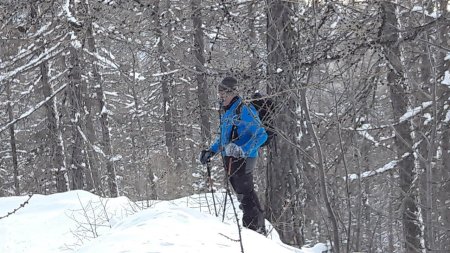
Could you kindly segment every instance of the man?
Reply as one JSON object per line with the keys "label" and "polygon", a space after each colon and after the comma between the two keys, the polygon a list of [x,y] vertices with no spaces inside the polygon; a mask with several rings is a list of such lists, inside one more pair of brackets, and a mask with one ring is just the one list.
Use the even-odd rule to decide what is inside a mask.
{"label": "man", "polygon": [[243,226],[263,234],[266,234],[264,223],[264,215],[256,193],[254,190],[253,177],[253,173],[258,155],[258,150],[262,144],[266,141],[267,135],[259,119],[257,110],[250,104],[245,104],[239,95],[237,90],[238,84],[236,79],[232,77],[225,77],[218,86],[218,92],[220,99],[222,108],[225,112],[221,115],[220,124],[220,133],[213,144],[207,150],[203,150],[200,156],[200,162],[203,164],[207,163],[211,157],[220,152],[223,158],[226,172],[229,180],[241,204],[240,206],[243,211]]}

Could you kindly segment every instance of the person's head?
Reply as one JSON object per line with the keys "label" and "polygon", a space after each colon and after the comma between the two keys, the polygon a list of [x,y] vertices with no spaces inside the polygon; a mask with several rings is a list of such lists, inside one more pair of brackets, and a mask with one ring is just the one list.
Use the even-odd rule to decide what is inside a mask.
{"label": "person's head", "polygon": [[236,79],[232,77],[225,77],[221,82],[218,87],[218,90],[219,98],[223,103],[225,106],[228,105],[231,100],[237,95],[238,95],[238,83]]}

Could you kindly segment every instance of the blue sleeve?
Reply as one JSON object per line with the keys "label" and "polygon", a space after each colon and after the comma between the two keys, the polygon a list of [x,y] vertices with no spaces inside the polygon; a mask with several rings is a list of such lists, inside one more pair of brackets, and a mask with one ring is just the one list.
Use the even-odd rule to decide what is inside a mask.
{"label": "blue sleeve", "polygon": [[249,108],[249,106],[243,106],[242,110],[241,121],[241,127],[243,127],[242,132],[245,137],[246,141],[241,145],[242,150],[243,150],[245,155],[247,156],[253,152],[257,151],[262,144],[267,140],[267,134],[260,121],[257,111]]}
{"label": "blue sleeve", "polygon": [[209,150],[210,150],[215,153],[218,153],[219,149],[219,139],[221,138],[217,137],[216,138],[214,142],[210,147]]}

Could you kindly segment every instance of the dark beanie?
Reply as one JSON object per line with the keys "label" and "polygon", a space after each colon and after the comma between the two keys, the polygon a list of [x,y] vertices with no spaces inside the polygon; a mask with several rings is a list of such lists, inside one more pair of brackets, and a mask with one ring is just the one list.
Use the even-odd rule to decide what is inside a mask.
{"label": "dark beanie", "polygon": [[220,88],[232,91],[235,90],[237,90],[238,85],[237,80],[233,77],[226,77],[221,81],[220,85],[219,83]]}

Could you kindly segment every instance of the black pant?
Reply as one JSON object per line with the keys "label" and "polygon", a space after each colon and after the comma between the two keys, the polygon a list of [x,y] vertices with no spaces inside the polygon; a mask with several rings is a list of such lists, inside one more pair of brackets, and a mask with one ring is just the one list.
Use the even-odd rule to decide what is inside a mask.
{"label": "black pant", "polygon": [[243,211],[243,226],[259,232],[265,232],[264,219],[264,213],[256,193],[254,190],[253,177],[253,170],[256,163],[256,158],[248,158],[248,160],[244,158],[225,157],[225,163],[228,177],[233,188],[241,205],[240,206]]}

